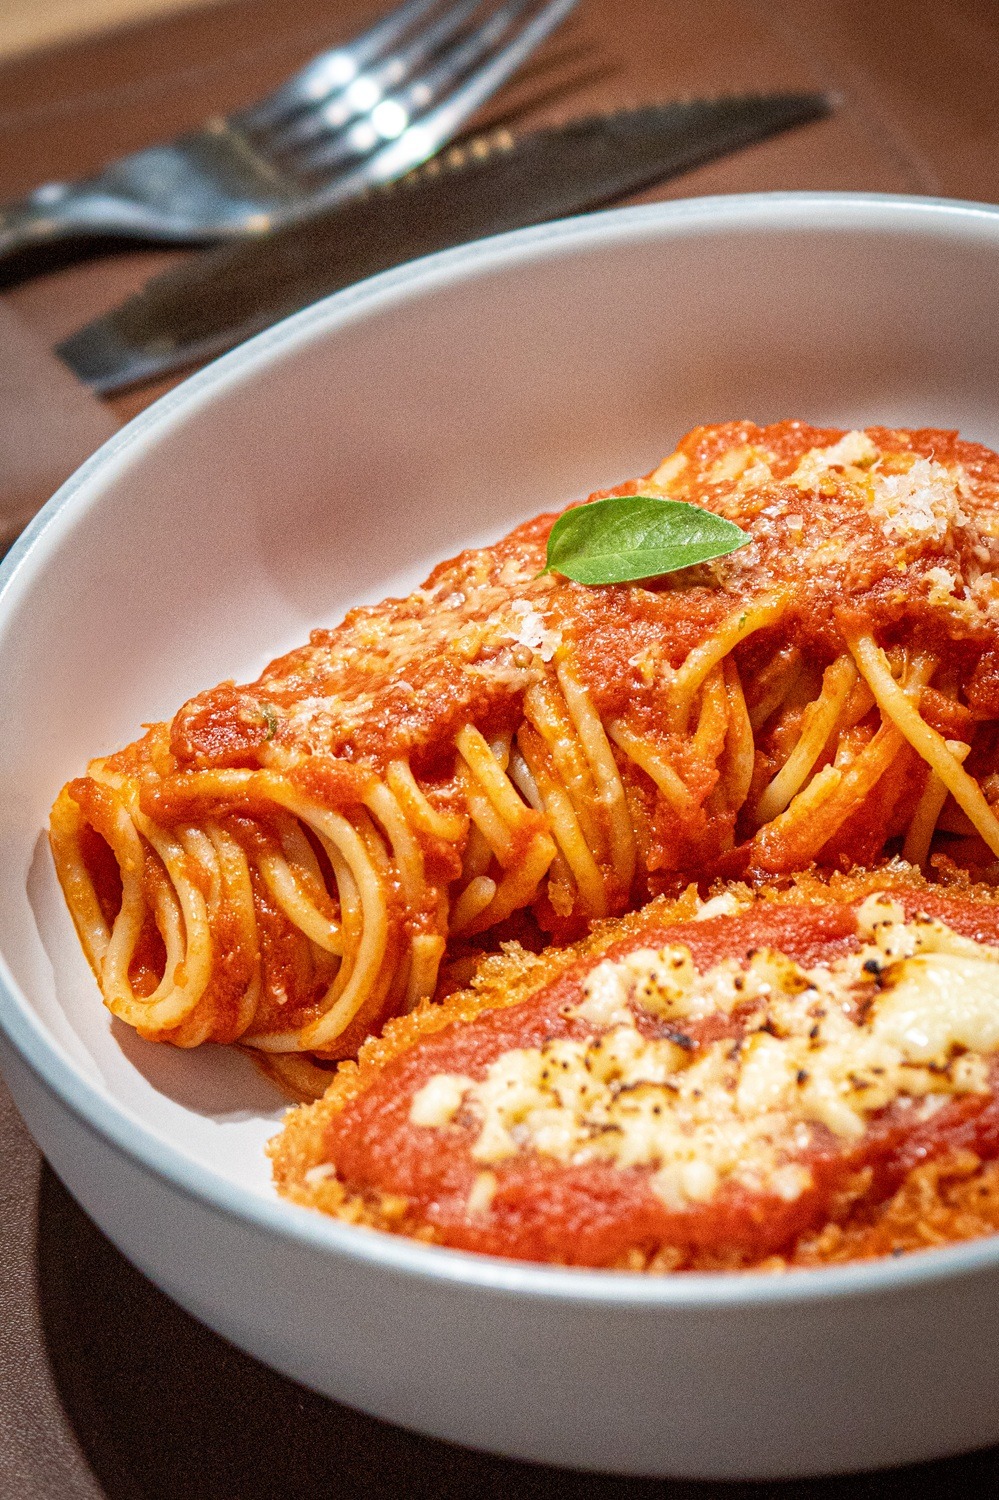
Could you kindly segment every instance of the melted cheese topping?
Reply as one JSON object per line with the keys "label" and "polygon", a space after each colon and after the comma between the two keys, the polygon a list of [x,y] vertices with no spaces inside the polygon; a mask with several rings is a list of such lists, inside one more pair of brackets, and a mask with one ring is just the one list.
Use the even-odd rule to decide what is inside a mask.
{"label": "melted cheese topping", "polygon": [[[727,1182],[792,1201],[813,1183],[806,1155],[833,1135],[845,1150],[862,1138],[874,1113],[906,1100],[914,1121],[925,1117],[953,1094],[987,1091],[987,1057],[999,1049],[999,953],[959,936],[936,919],[905,921],[901,908],[884,896],[872,896],[857,910],[861,949],[826,966],[805,969],[778,951],[760,950],[744,965],[728,959],[698,974],[686,946],[647,947],[597,964],[583,982],[583,1001],[569,1013],[594,1029],[588,1039],[560,1038],[538,1048],[512,1049],[495,1058],[480,1081],[457,1074],[437,1074],[413,1096],[411,1123],[439,1128],[472,1122],[477,1132],[470,1155],[485,1167],[529,1151],[565,1163],[607,1162],[618,1168],[651,1167],[653,1190],[670,1206],[709,1201]],[[718,1014],[732,1017],[739,1034],[700,1046],[683,1029],[684,1024]],[[658,1018],[660,1035],[646,1036],[636,1022],[641,1014]]]}

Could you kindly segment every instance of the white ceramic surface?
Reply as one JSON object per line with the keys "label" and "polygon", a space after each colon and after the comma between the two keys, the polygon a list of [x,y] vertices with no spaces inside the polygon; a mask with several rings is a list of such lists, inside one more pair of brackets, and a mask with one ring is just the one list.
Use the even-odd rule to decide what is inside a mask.
{"label": "white ceramic surface", "polygon": [[262,1150],[283,1105],[245,1059],[210,1047],[188,1055],[141,1043],[103,1011],[59,895],[41,831],[57,788],[87,762],[222,677],[245,677],[351,605],[415,583],[435,560],[551,505],[652,466],[691,424],[737,417],[961,427],[965,434],[999,446],[999,210],[930,201],[832,195],[778,195],[687,202],[624,210],[506,236],[384,275],[300,314],[194,377],[131,424],[62,488],[6,562],[0,583],[0,1013],[3,1071],[35,1137],[73,1193],[123,1251],[182,1304],[244,1349],[323,1392],[419,1430],[512,1455],[587,1468],[670,1475],[766,1477],[891,1464],[999,1442],[999,1239],[880,1264],[783,1276],[646,1278],[525,1266],[428,1248],[327,1221],[275,1199]]}

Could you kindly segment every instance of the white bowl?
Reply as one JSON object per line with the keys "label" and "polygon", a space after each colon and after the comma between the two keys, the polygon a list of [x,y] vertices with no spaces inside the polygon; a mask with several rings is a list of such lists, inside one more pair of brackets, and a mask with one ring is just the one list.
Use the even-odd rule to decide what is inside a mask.
{"label": "white bowl", "polygon": [[735,417],[946,426],[999,445],[999,327],[992,312],[999,278],[999,210],[974,205],[846,195],[777,195],[682,202],[613,212],[501,237],[389,273],[298,315],[202,372],[135,420],[64,485],[8,559],[0,576],[0,921],[2,1070],[34,1136],[68,1187],[118,1247],[182,1305],[244,1349],[317,1390],[423,1432],[518,1457],[608,1471],[712,1477],[775,1477],[898,1463],[999,1442],[999,1238],[881,1263],[784,1275],[648,1277],[536,1267],[426,1247],[326,1220],[275,1198],[263,1153],[282,1102],[243,1057],[211,1047],[190,1055],[142,1043],[103,1010],[56,886],[42,830],[55,792],[92,757],[132,739],[141,723],[169,715],[188,695],[227,676],[244,677],[358,600],[375,599],[420,579],[434,561],[556,503],[653,466],[689,425]]}

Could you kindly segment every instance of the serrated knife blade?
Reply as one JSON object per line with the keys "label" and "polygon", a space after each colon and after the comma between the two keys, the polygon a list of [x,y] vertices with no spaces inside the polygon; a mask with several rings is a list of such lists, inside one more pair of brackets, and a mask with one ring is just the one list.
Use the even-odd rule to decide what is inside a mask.
{"label": "serrated knife blade", "polygon": [[401,181],[277,230],[262,239],[200,253],[158,277],[111,312],[84,326],[57,347],[56,353],[80,379],[100,394],[111,394],[187,368],[219,354],[297,310],[363,278],[433,252],[502,232],[595,208],[746,145],[826,115],[833,106],[829,96],[817,93],[777,93],[649,105],[581,119],[516,138],[503,129],[451,148]]}

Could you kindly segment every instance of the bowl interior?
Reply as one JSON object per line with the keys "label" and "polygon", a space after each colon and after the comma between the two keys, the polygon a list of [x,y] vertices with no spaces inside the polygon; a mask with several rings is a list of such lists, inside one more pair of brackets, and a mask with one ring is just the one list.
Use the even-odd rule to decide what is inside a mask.
{"label": "bowl interior", "polygon": [[43,832],[54,795],[90,758],[133,740],[142,723],[169,716],[191,694],[226,677],[245,678],[353,604],[403,590],[463,545],[497,536],[518,520],[653,466],[691,425],[745,416],[760,421],[796,416],[827,425],[957,426],[969,437],[999,446],[999,328],[989,315],[999,275],[999,212],[917,202],[807,197],[716,201],[627,210],[508,237],[381,278],[301,315],[202,374],[137,421],[73,480],[9,566],[0,612],[0,673],[6,704],[0,724],[0,947],[15,982],[53,1041],[102,1092],[200,1162],[256,1193],[271,1195],[263,1149],[285,1102],[244,1057],[212,1047],[190,1054],[142,1043],[104,1011],[60,897]]}

